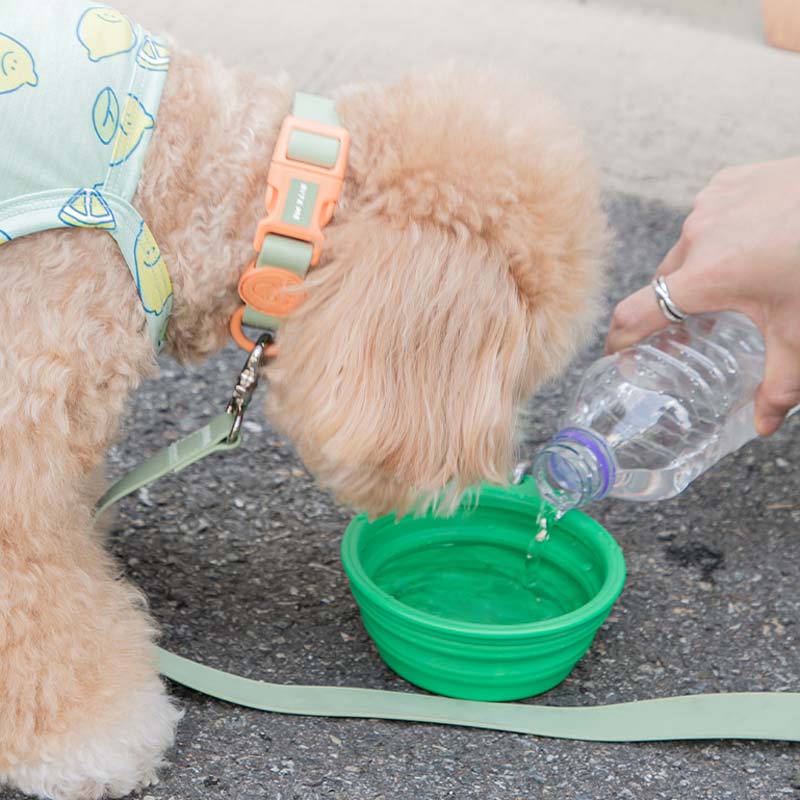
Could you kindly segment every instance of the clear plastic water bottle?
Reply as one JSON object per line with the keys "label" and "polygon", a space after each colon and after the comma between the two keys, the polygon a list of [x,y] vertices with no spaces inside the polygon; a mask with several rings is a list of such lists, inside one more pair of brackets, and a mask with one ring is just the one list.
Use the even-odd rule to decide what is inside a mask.
{"label": "clear plastic water bottle", "polygon": [[584,506],[609,495],[633,501],[655,501],[675,496],[715,463],[756,436],[754,421],[754,397],[764,370],[764,344],[758,328],[742,314],[726,312],[694,316],[614,355],[602,358],[589,368],[578,389],[562,430],[536,456],[530,469],[541,496],[551,504],[558,517],[570,509]]}

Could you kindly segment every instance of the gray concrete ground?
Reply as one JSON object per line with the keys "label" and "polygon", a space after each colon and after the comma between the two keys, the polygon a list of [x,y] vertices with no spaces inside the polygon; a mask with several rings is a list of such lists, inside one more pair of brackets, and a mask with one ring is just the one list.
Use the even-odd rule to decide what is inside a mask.
{"label": "gray concrete ground", "polygon": [[650,18],[650,22],[657,22],[659,18],[665,17],[705,29],[730,33],[736,36],[752,39],[759,39],[762,35],[761,4],[760,0],[577,0],[600,7],[608,7]]}
{"label": "gray concrete ground", "polygon": [[[122,503],[110,543],[127,576],[146,591],[168,648],[215,666],[266,680],[411,690],[382,663],[363,628],[338,558],[340,535],[351,515],[315,487],[292,452],[268,426],[254,404],[244,446],[233,454],[215,457]],[[445,800],[546,800],[755,800],[800,798],[798,746],[776,743],[591,744],[419,724],[299,718],[246,710],[171,687],[186,710],[170,766],[145,796],[154,800],[322,800]],[[587,705],[697,692],[800,689],[800,471],[800,420],[794,420],[772,440],[756,442],[725,461],[674,501],[648,506],[606,500],[591,512],[613,533],[624,550],[629,572],[627,586],[589,653],[563,684],[532,703]],[[161,380],[149,383],[135,400],[124,443],[113,451],[109,468],[115,475],[157,448],[201,424],[223,404],[243,357],[230,348],[204,366],[185,370],[166,360]],[[642,283],[679,230],[681,215],[659,205],[618,197],[609,202],[617,236],[612,301]],[[600,343],[535,402],[529,452],[553,430],[571,388]],[[4,792],[1,800],[21,800],[17,794]]]}
{"label": "gray concrete ground", "polygon": [[346,83],[391,79],[450,60],[494,69],[504,76],[542,85],[561,99],[577,122],[586,130],[609,190],[645,197],[681,207],[688,204],[714,172],[725,165],[792,155],[798,151],[800,55],[768,48],[760,39],[757,0],[405,0],[398,2],[352,0],[254,3],[250,0],[226,0],[223,6],[211,0],[119,0],[118,4],[155,31],[168,33],[184,46],[219,57],[227,65],[245,65],[267,76],[284,70],[298,88],[328,92]]}

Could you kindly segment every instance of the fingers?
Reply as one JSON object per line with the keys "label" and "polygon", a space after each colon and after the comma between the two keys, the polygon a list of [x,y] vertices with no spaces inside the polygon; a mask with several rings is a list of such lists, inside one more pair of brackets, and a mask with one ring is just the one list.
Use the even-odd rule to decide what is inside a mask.
{"label": "fingers", "polygon": [[[659,306],[652,285],[648,285],[625,299],[616,307],[606,342],[606,353],[612,353],[629,346],[672,323],[664,315]],[[692,285],[685,269],[678,269],[669,275],[668,284],[670,295],[677,307],[687,314],[714,309],[704,307],[704,298],[696,285]]]}
{"label": "fingers", "polygon": [[[637,341],[635,331],[646,330],[651,333],[668,324],[658,306],[652,286],[648,286],[623,301],[616,307],[606,342],[606,353],[613,353]],[[685,252],[684,240],[682,236],[665,256],[655,273],[655,277],[665,277],[677,271],[683,263]],[[649,318],[647,323],[644,318]]]}
{"label": "fingers", "polygon": [[763,381],[756,395],[755,419],[756,429],[759,435],[768,436],[776,432],[783,422],[788,412],[800,403],[800,368],[796,348],[776,337],[768,337],[766,344],[766,363]]}
{"label": "fingers", "polygon": [[682,236],[665,256],[655,273],[655,277],[664,277],[676,271],[683,263],[686,253],[685,240]]}
{"label": "fingers", "polygon": [[629,346],[647,335],[668,324],[659,307],[652,286],[647,285],[628,297],[617,305],[614,311],[610,328],[606,338],[605,349],[606,353],[610,354]]}

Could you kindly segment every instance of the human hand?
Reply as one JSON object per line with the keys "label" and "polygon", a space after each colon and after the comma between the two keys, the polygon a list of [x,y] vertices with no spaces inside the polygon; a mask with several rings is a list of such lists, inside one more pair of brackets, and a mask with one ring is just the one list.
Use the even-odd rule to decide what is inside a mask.
{"label": "human hand", "polygon": [[[661,263],[655,275],[667,278],[671,297],[680,310],[689,314],[727,310],[743,312],[760,328],[767,349],[764,378],[756,396],[756,429],[762,437],[776,432],[789,410],[800,403],[800,158],[723,169],[696,198],[693,210],[685,220],[680,238]],[[605,347],[609,354],[635,343],[670,324],[661,311],[651,285],[629,296],[616,307]]]}

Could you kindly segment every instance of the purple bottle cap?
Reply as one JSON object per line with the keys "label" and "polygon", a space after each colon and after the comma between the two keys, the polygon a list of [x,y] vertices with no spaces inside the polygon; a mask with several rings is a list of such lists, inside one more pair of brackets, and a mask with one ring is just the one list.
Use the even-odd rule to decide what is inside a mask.
{"label": "purple bottle cap", "polygon": [[579,444],[587,448],[595,457],[602,479],[601,489],[595,497],[596,501],[605,498],[613,487],[616,480],[616,464],[605,441],[591,430],[577,427],[569,427],[561,430],[552,440],[552,444],[572,442]]}

